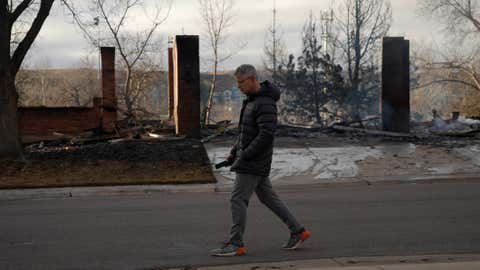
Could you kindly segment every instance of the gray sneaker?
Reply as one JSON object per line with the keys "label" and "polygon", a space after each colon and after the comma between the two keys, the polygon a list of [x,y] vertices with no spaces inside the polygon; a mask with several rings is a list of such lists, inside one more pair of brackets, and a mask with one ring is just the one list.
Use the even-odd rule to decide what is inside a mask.
{"label": "gray sneaker", "polygon": [[290,239],[289,240],[282,248],[286,250],[294,250],[298,248],[302,243],[310,237],[311,233],[307,230],[303,229],[300,233],[291,233]]}
{"label": "gray sneaker", "polygon": [[210,254],[213,256],[227,257],[230,256],[241,256],[247,253],[244,247],[243,246],[239,247],[232,244],[224,244],[224,246],[222,246],[222,248],[215,249],[210,251]]}

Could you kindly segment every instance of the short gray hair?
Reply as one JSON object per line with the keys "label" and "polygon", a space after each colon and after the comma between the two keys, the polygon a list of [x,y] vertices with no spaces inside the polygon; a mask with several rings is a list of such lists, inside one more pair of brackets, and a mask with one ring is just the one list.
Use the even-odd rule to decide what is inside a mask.
{"label": "short gray hair", "polygon": [[248,77],[252,76],[255,78],[257,78],[257,73],[255,67],[251,65],[247,64],[241,64],[236,70],[234,74],[235,76],[240,75],[242,75]]}

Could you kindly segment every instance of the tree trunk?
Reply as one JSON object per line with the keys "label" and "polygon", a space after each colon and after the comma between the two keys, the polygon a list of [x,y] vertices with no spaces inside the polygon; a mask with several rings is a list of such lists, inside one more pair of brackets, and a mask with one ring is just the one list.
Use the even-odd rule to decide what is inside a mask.
{"label": "tree trunk", "polygon": [[18,132],[17,112],[18,100],[18,96],[15,85],[15,78],[17,73],[20,68],[24,58],[42,27],[45,20],[48,16],[54,0],[41,0],[38,13],[22,41],[18,45],[12,56],[10,48],[12,25],[29,5],[32,1],[21,1],[12,14],[7,8],[7,1],[0,1],[0,159],[9,158],[23,158],[23,151]]}
{"label": "tree trunk", "polygon": [[321,119],[319,111],[320,109],[320,105],[319,88],[319,84],[317,74],[318,76],[318,72],[315,66],[312,71],[313,81],[313,88],[314,96],[315,114],[316,122],[319,124],[321,124]]}
{"label": "tree trunk", "polygon": [[361,56],[361,46],[360,35],[362,30],[363,18],[360,18],[361,14],[361,3],[359,3],[359,0],[356,0],[355,17],[355,37],[354,46],[355,54],[354,52],[355,57],[354,64],[353,78],[352,83],[353,89],[357,90],[360,79],[359,80],[359,75]]}
{"label": "tree trunk", "polygon": [[[44,74],[43,75],[44,71],[41,71],[40,77],[41,77],[40,81],[41,85],[40,87],[41,93],[41,106],[46,106],[46,95],[47,97],[46,90],[46,74]],[[46,73],[46,71],[44,72]]]}
{"label": "tree trunk", "polygon": [[210,120],[210,116],[213,100],[213,96],[215,91],[217,71],[218,65],[217,56],[214,61],[214,70],[212,79],[211,84],[211,88],[209,94],[207,105],[205,110],[205,114],[204,123],[203,123],[205,127],[209,124]]}
{"label": "tree trunk", "polygon": [[131,89],[131,77],[132,75],[131,68],[127,67],[125,75],[124,95],[124,99],[127,111],[127,117],[129,121],[135,120],[135,118],[133,110],[133,105]]}
{"label": "tree trunk", "polygon": [[320,116],[320,111],[319,96],[317,90],[318,89],[314,89],[314,94],[315,112],[315,116],[317,124],[321,124],[322,122],[322,120]]}
{"label": "tree trunk", "polygon": [[23,153],[17,130],[17,104],[18,98],[15,86],[15,74],[11,73],[12,68],[10,60],[10,48],[11,32],[10,15],[6,8],[6,3],[2,2],[2,6],[0,6],[0,159],[15,159],[23,157]]}
{"label": "tree trunk", "polygon": [[480,76],[478,76],[477,72],[476,74],[475,68],[472,67],[472,72],[470,76],[472,77],[472,79],[474,82],[476,86],[475,90],[480,91]]}
{"label": "tree trunk", "polygon": [[76,87],[74,89],[74,101],[77,107],[78,105],[79,107],[83,105],[81,102],[80,95],[80,89]]}
{"label": "tree trunk", "polygon": [[23,151],[18,132],[17,113],[17,104],[18,98],[15,87],[14,81],[14,77],[10,75],[8,71],[2,68],[0,71],[0,136],[0,159],[18,159],[23,158]]}

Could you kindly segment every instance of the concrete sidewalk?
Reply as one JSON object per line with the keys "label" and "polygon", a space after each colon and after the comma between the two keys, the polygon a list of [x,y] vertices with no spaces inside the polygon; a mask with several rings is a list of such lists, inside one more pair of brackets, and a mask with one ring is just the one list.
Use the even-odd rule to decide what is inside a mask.
{"label": "concrete sidewalk", "polygon": [[66,198],[73,197],[106,196],[119,196],[126,195],[133,196],[157,193],[162,192],[170,192],[174,193],[179,192],[187,192],[191,193],[200,192],[215,192],[216,186],[215,184],[184,184],[182,185],[135,185],[113,186],[72,187],[54,188],[3,189],[5,190],[0,189],[0,200],[44,199]]}
{"label": "concrete sidewalk", "polygon": [[396,265],[388,265],[370,266],[348,267],[338,267],[316,268],[299,268],[299,270],[360,270],[476,270],[480,269],[480,262],[475,262],[451,263],[440,263],[428,264]]}
{"label": "concrete sidewalk", "polygon": [[[388,265],[366,266],[354,266],[332,267],[315,267],[297,268],[293,267],[283,268],[272,267],[244,268],[239,268],[228,266],[228,270],[249,270],[253,269],[258,270],[281,270],[285,269],[298,270],[476,270],[480,269],[480,261],[473,262],[444,263],[418,264],[404,264]],[[199,270],[213,270],[213,268],[199,268]],[[225,269],[224,267],[222,268],[215,268],[215,270]]]}
{"label": "concrete sidewalk", "polygon": [[[480,269],[480,254],[454,254],[452,255],[435,255],[413,256],[362,257],[344,258],[337,258],[312,260],[265,263],[258,263],[235,265],[193,268],[196,270],[221,270],[225,269],[234,270],[323,270],[476,270]],[[181,270],[181,268],[175,268],[169,270]]]}
{"label": "concrete sidewalk", "polygon": [[[76,197],[103,196],[139,196],[147,194],[153,194],[161,192],[178,193],[219,192],[230,192],[233,186],[233,181],[215,173],[218,182],[214,184],[193,184],[171,185],[138,185],[83,187],[47,188],[11,189],[0,189],[0,201],[5,200],[50,199]],[[430,183],[469,182],[475,182],[480,181],[480,176],[477,174],[452,174],[450,175],[426,176],[397,176],[373,178],[351,178],[329,179],[318,182],[312,180],[311,176],[302,175],[282,178],[274,182],[276,190],[292,190],[310,185],[322,187],[339,187],[344,186],[367,185],[414,184]]]}

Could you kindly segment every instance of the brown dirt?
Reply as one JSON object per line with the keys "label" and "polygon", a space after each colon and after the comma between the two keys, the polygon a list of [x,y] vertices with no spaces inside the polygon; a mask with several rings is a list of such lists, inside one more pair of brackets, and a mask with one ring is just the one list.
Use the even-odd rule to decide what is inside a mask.
{"label": "brown dirt", "polygon": [[10,161],[6,160],[0,161],[0,188],[62,187],[69,186],[90,186],[144,184],[163,184],[210,183],[215,181],[207,154],[202,144],[198,140],[183,139],[170,141],[148,140],[130,140],[114,143],[102,143],[80,146],[64,145],[50,146],[32,145],[26,148],[26,161]]}

